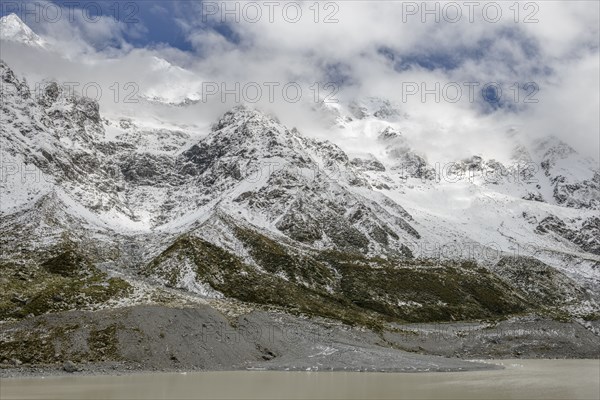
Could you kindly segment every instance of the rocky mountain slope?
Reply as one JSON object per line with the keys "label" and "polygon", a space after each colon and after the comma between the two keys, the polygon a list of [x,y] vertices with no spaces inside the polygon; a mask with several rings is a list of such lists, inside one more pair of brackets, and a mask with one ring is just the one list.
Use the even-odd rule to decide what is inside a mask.
{"label": "rocky mountain slope", "polygon": [[[589,165],[564,144],[551,141],[540,144],[541,170],[548,184],[537,190],[552,190],[553,198],[520,198],[513,195],[531,187],[529,183],[464,178],[479,171],[504,168],[501,164],[476,157],[455,163],[452,173],[460,178],[449,183],[440,179],[424,157],[417,155],[391,126],[383,129],[378,139],[385,145],[392,162],[350,157],[335,144],[307,138],[295,129],[288,129],[275,118],[243,106],[225,113],[200,140],[180,131],[146,129],[129,119],[105,120],[96,102],[64,91],[58,83],[48,82],[41,93],[35,93],[2,62],[2,203],[4,299],[3,315],[10,318],[56,310],[91,307],[136,301],[152,287],[173,288],[208,298],[230,298],[344,320],[350,323],[380,324],[384,320],[419,321],[489,318],[529,311],[564,312],[587,319],[597,311],[595,289],[598,282],[597,170],[590,178]],[[544,282],[545,291],[560,290],[574,302],[539,302],[504,268],[531,268],[541,261],[510,256],[520,237],[529,239],[528,252],[532,252],[558,277]],[[45,266],[64,261],[66,270],[81,268],[84,277],[110,289],[102,296],[75,296],[79,284],[90,285],[77,274],[63,274]],[[457,190],[470,194],[470,207],[447,210],[453,218],[428,204]],[[374,119],[398,115],[387,102],[384,113],[372,112]],[[370,112],[352,105],[354,118],[366,118]],[[27,281],[42,285],[32,290]]]}
{"label": "rocky mountain slope", "polygon": [[[287,126],[277,116],[241,104],[209,122],[178,121],[182,111],[199,111],[201,80],[192,72],[156,57],[150,59],[153,86],[140,89],[138,107],[104,107],[52,80],[31,83],[0,59],[0,375],[8,365],[59,368],[66,360],[69,371],[85,365],[91,371],[165,368],[370,369],[394,371],[483,369],[484,365],[436,357],[597,357],[600,321],[600,172],[597,165],[554,136],[531,143],[522,142],[518,132],[508,131],[505,139],[513,148],[512,157],[500,160],[476,154],[442,163],[421,150],[409,131],[416,123],[400,105],[375,96],[346,102],[309,104],[309,118],[330,137]],[[62,54],[13,14],[0,19],[0,40],[18,54],[31,50],[36,57]],[[357,152],[336,144],[342,134],[369,145]]]}

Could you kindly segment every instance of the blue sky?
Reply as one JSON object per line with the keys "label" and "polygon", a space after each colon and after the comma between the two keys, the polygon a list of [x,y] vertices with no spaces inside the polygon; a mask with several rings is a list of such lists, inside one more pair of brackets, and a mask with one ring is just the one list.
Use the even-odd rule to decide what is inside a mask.
{"label": "blue sky", "polygon": [[[85,9],[93,17],[99,15],[114,18],[128,27],[124,32],[125,39],[130,43],[138,47],[154,46],[164,44],[186,51],[191,51],[192,48],[180,25],[176,23],[176,18],[185,14],[190,2],[186,1],[94,1],[52,0],[51,2],[62,8],[65,16],[67,15],[69,8]],[[35,29],[36,25],[35,16],[26,10],[35,10],[35,4],[44,4],[35,0],[16,0],[3,3],[0,12],[2,16],[14,11],[18,15],[30,26]],[[41,5],[44,9],[48,6]]]}
{"label": "blue sky", "polygon": [[182,26],[183,21],[195,19],[196,28],[201,28],[217,32],[229,41],[236,42],[238,39],[234,31],[226,24],[220,23],[217,18],[209,18],[206,23],[202,23],[200,17],[202,0],[162,1],[148,0],[144,1],[112,0],[89,1],[85,0],[51,0],[47,1],[31,0],[11,0],[3,3],[0,9],[0,17],[14,12],[30,26],[35,30],[38,24],[35,14],[31,11],[43,9],[48,11],[37,12],[41,15],[55,11],[44,3],[51,3],[61,7],[64,19],[68,19],[69,9],[77,9],[79,14],[86,12],[93,18],[100,16],[113,18],[126,26],[123,32],[123,36],[129,44],[139,47],[169,46],[184,51],[192,51],[193,47],[188,39],[186,30]]}

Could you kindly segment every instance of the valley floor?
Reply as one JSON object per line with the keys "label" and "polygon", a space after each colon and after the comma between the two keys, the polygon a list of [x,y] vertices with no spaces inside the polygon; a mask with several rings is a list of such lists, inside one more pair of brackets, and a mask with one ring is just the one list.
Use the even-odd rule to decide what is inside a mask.
{"label": "valley floor", "polygon": [[438,324],[413,324],[391,325],[379,332],[322,319],[291,315],[277,311],[254,310],[234,316],[223,313],[209,305],[170,307],[155,305],[147,305],[97,311],[71,311],[45,315],[0,324],[0,377],[40,376],[67,374],[64,363],[71,362],[77,370],[76,374],[116,374],[161,371],[260,370],[418,372],[483,370],[498,367],[494,365],[469,361],[479,359],[528,358],[600,358],[598,326],[584,326],[577,322],[561,322],[530,315],[494,322],[462,322]]}

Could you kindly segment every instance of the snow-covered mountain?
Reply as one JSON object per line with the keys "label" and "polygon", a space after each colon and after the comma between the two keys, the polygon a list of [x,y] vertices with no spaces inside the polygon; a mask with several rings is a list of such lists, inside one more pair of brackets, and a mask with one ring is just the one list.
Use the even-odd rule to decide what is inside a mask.
{"label": "snow-covered mountain", "polygon": [[[123,82],[120,94],[126,102],[178,106],[185,106],[198,103],[202,99],[203,79],[194,72],[173,64],[161,57],[151,54],[145,54],[132,57],[143,63],[147,67],[137,72],[136,81],[143,80],[153,84],[140,87],[134,82]],[[17,52],[17,59],[19,52],[37,51],[37,57],[57,58],[64,61],[81,56],[76,49],[64,48],[67,44],[53,37],[39,36],[20,19],[18,15],[12,13],[0,18],[0,40],[7,44],[18,45],[18,49],[10,49]],[[113,61],[96,59],[92,63],[105,64],[105,68],[110,68]],[[114,81],[110,81],[104,90],[116,90],[110,87]],[[93,53],[93,48],[86,48],[86,52]],[[45,75],[36,73],[35,78]]]}
{"label": "snow-covered mountain", "polygon": [[12,13],[1,18],[0,19],[0,39],[10,41],[17,42],[32,46],[43,48],[46,46],[46,42],[29,28],[16,14]]}
{"label": "snow-covered mountain", "polygon": [[[387,100],[358,100],[346,106],[315,109],[316,114],[331,113],[338,126],[371,121],[381,128],[376,138],[383,154],[351,157],[334,143],[312,139],[258,110],[239,105],[222,115],[207,133],[150,127],[131,118],[105,117],[95,101],[63,92],[60,84],[47,82],[42,93],[32,94],[30,86],[1,61],[2,126],[0,135],[2,170],[0,208],[3,234],[1,264],[36,274],[52,259],[72,265],[93,265],[110,274],[96,279],[122,274],[137,291],[144,280],[205,296],[284,306],[298,306],[299,310],[332,317],[346,310],[371,318],[373,313],[408,320],[487,318],[546,306],[527,297],[542,290],[521,287],[513,282],[515,265],[522,263],[554,271],[543,283],[545,292],[559,286],[564,297],[574,296],[567,309],[579,317],[598,311],[595,299],[600,282],[600,175],[594,163],[581,157],[566,144],[552,137],[529,149],[515,141],[515,163],[510,166],[476,156],[444,166],[429,163],[425,154],[418,153],[392,123],[404,114]],[[494,294],[492,299],[478,292],[477,279]],[[17,313],[4,303],[3,314],[14,317]],[[461,305],[457,293],[472,299]],[[115,296],[131,296],[115,289]]]}

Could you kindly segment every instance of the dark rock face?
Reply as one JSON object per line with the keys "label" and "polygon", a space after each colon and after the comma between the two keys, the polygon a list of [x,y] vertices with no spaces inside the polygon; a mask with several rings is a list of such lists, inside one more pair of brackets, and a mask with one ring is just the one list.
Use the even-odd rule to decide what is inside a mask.
{"label": "dark rock face", "polygon": [[553,194],[558,204],[574,208],[600,209],[600,173],[596,172],[591,180],[584,180],[578,183],[568,183],[566,179],[562,176],[559,176],[552,178],[554,189]]}
{"label": "dark rock face", "polygon": [[527,195],[523,197],[524,200],[542,202],[544,202],[543,196],[539,193],[528,193]]}
{"label": "dark rock face", "polygon": [[402,134],[391,127],[387,127],[378,135],[378,140],[386,146],[388,157],[395,161],[391,172],[398,174],[403,178],[416,178],[425,181],[435,180],[436,176],[434,168],[429,165],[424,158],[413,151],[409,146]]}
{"label": "dark rock face", "polygon": [[553,233],[577,245],[584,251],[594,254],[600,255],[600,218],[596,217],[585,220],[578,229],[571,228],[562,220],[555,216],[548,216],[541,221],[536,228],[536,233],[543,234]]}
{"label": "dark rock face", "polygon": [[[565,143],[555,138],[550,138],[539,143],[539,150],[542,154],[541,169],[553,186],[553,197],[557,203],[571,208],[600,209],[600,172],[597,166],[592,161],[588,160],[581,161],[576,159],[577,154],[575,150]],[[587,180],[572,176],[572,173],[564,166],[573,163],[573,168],[579,168],[593,172]]]}
{"label": "dark rock face", "polygon": [[280,219],[276,226],[281,231],[291,238],[302,243],[312,244],[317,241],[323,239],[323,233],[319,223],[312,217],[300,214],[294,212],[286,214]]}
{"label": "dark rock face", "polygon": [[225,149],[223,146],[227,144],[222,142],[221,146],[210,146],[202,142],[201,143],[194,145],[188,150],[185,151],[182,155],[184,162],[189,162],[193,165],[185,171],[191,175],[199,175],[203,173],[225,153]]}
{"label": "dark rock face", "polygon": [[528,257],[505,257],[500,260],[493,269],[497,274],[522,291],[525,298],[541,306],[563,308],[572,304],[577,304],[588,298],[584,290],[572,280],[560,272],[553,268],[534,258]]}
{"label": "dark rock face", "polygon": [[382,172],[387,171],[385,167],[379,160],[373,159],[368,159],[354,158],[350,163],[355,166],[364,170],[371,171],[375,171]]}
{"label": "dark rock face", "polygon": [[46,108],[51,106],[55,102],[57,101],[60,94],[61,94],[61,90],[57,82],[50,82],[45,88],[43,92],[42,96],[40,96],[39,103]]}
{"label": "dark rock face", "polygon": [[435,172],[433,168],[429,166],[425,160],[420,156],[411,152],[403,152],[398,150],[394,150],[390,153],[400,161],[394,166],[394,171],[398,171],[402,177],[410,177],[428,181],[435,179]]}
{"label": "dark rock face", "polygon": [[150,186],[168,182],[175,169],[174,160],[167,156],[147,154],[135,154],[125,158],[120,166],[121,172],[126,182],[138,185],[146,185]]}

